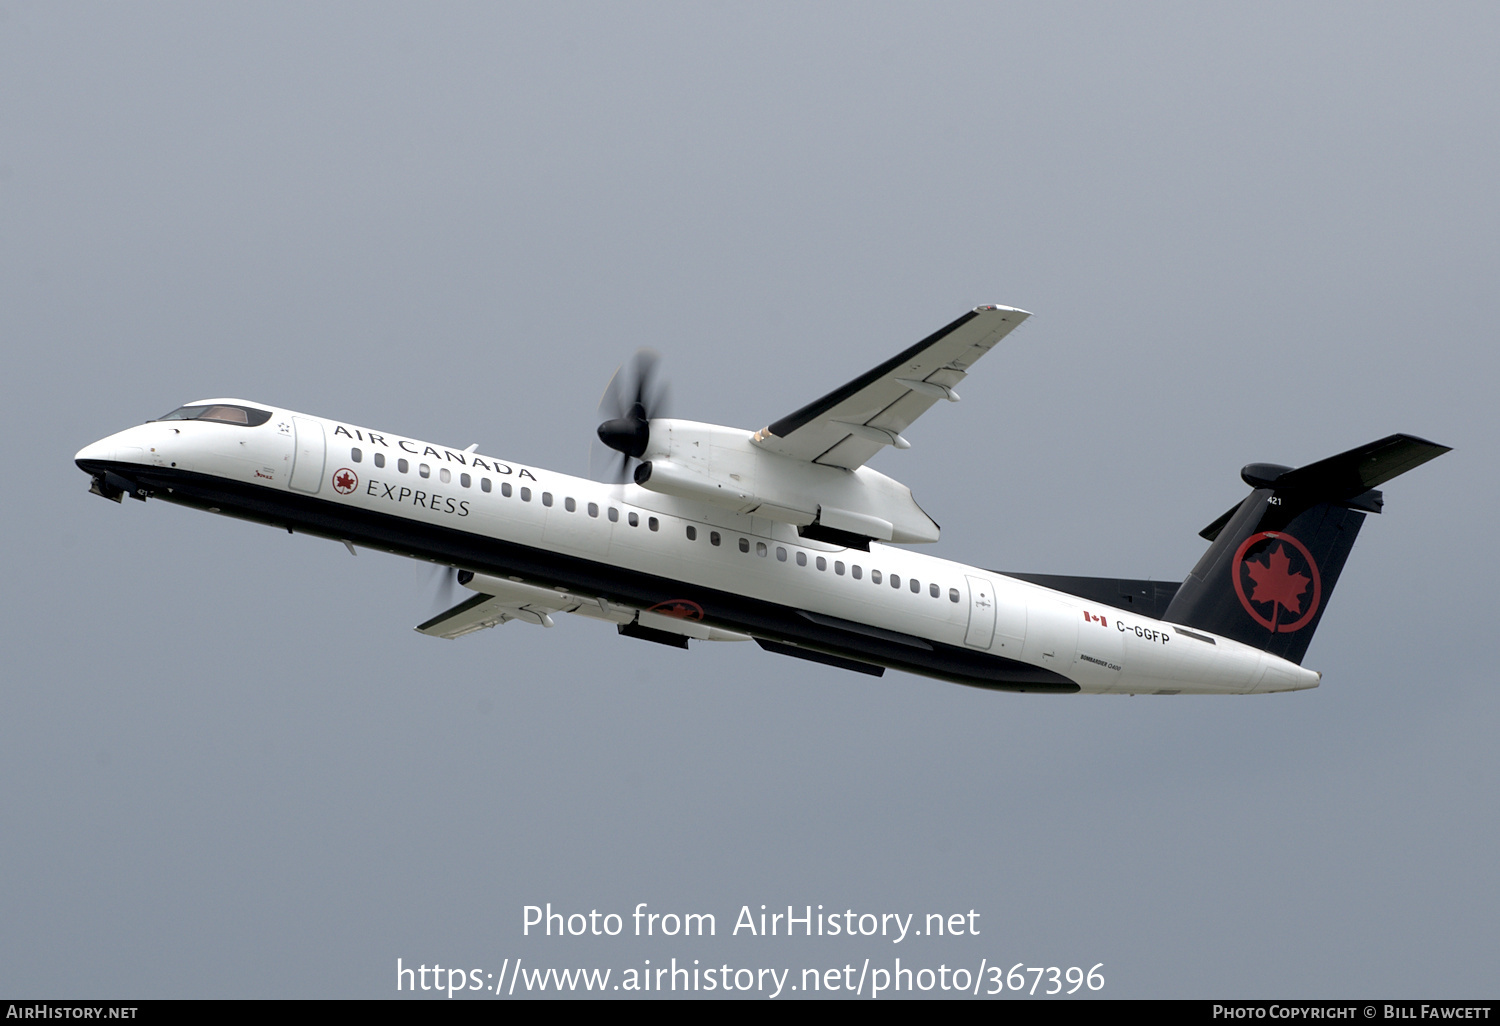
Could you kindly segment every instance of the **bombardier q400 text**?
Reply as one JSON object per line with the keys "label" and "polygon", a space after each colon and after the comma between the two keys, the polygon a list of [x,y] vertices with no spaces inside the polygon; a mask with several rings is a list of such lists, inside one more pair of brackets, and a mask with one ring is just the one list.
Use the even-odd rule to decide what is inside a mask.
{"label": "bombardier q400 text", "polygon": [[753,641],[769,652],[876,675],[889,668],[996,690],[1149,694],[1279,692],[1317,687],[1321,675],[1300,665],[1366,514],[1382,509],[1379,485],[1449,450],[1401,433],[1299,468],[1255,463],[1240,472],[1252,492],[1201,532],[1210,547],[1182,583],[1001,573],[897,547],[937,541],[940,530],[904,485],[864,465],[884,447],[909,448],[903,432],[937,401],[958,401],[955,390],[974,364],[1030,315],[1018,309],[983,305],[845,385],[756,431],[654,416],[649,362],[611,382],[616,415],[597,429],[602,442],[622,454],[620,483],[600,483],[379,430],[234,399],[198,401],[87,446],[75,456],[98,495],[114,500],[150,497],[450,566],[473,596],[416,628],[424,634],[451,639],[515,619],[547,627],[563,611],[613,623],[621,635],[686,648],[689,640]]}

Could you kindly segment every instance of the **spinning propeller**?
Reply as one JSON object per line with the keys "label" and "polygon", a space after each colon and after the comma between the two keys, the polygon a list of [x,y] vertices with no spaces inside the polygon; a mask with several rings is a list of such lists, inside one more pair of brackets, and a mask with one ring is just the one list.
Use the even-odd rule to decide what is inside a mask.
{"label": "spinning propeller", "polygon": [[[604,392],[599,407],[599,414],[606,418],[597,429],[598,438],[605,446],[621,455],[617,463],[609,470],[608,478],[615,483],[624,483],[630,480],[629,466],[631,459],[638,459],[646,452],[650,437],[649,421],[665,415],[668,390],[658,371],[660,357],[655,351],[643,348],[615,372]],[[614,457],[605,456],[607,460],[614,463]]]}
{"label": "spinning propeller", "polygon": [[441,565],[432,566],[428,588],[434,592],[433,607],[435,612],[445,611],[456,604],[458,588],[457,576],[459,572],[454,567]]}
{"label": "spinning propeller", "polygon": [[[598,408],[605,420],[597,427],[597,437],[602,444],[620,457],[590,449],[591,476],[603,476],[616,484],[631,481],[630,462],[643,456],[649,444],[651,419],[665,415],[668,389],[658,370],[660,356],[653,350],[642,348],[615,372],[605,389]],[[463,573],[450,566],[433,566],[429,587],[434,593],[434,601],[439,610],[445,610],[455,604]],[[598,474],[596,468],[603,461],[607,462],[604,475]]]}

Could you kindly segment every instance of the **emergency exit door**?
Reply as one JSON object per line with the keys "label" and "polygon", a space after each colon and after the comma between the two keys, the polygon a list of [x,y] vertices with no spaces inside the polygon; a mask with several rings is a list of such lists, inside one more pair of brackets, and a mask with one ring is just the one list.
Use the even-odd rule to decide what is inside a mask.
{"label": "emergency exit door", "polygon": [[965,642],[972,647],[989,648],[993,639],[995,625],[996,605],[994,588],[991,582],[984,578],[966,575],[969,594],[969,619]]}

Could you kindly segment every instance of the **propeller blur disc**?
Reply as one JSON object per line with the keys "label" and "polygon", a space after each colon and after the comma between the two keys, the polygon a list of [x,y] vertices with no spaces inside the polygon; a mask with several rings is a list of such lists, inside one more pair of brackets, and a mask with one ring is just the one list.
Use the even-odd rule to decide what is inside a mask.
{"label": "propeller blur disc", "polygon": [[619,456],[608,453],[597,459],[591,450],[590,469],[593,474],[600,463],[605,464],[609,481],[624,483],[630,480],[630,460],[641,458],[649,444],[651,419],[664,416],[668,390],[659,373],[660,356],[655,351],[643,348],[617,370],[608,383],[601,398],[598,412],[604,419],[595,432],[599,441]]}

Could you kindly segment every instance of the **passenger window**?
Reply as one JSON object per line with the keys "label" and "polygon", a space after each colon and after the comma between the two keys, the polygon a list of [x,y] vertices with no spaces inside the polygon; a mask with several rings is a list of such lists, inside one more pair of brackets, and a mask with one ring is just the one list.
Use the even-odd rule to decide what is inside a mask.
{"label": "passenger window", "polygon": [[900,577],[896,574],[890,574],[890,584],[893,589],[899,589],[900,585]]}
{"label": "passenger window", "polygon": [[757,541],[756,546],[756,554],[761,557],[767,556],[768,552],[767,545],[763,542]]}
{"label": "passenger window", "polygon": [[835,574],[841,576],[845,574],[845,564],[841,561],[835,561],[834,566]]}
{"label": "passenger window", "polygon": [[567,512],[576,512],[576,501],[571,497],[566,497],[564,501],[564,506]]}
{"label": "passenger window", "polygon": [[798,551],[796,554],[796,563],[800,566],[807,566],[807,558],[806,553],[802,551]]}
{"label": "passenger window", "polygon": [[418,468],[420,477],[424,479],[429,478],[431,473],[429,465],[425,463],[421,463]]}
{"label": "passenger window", "polygon": [[532,494],[530,488],[524,486],[520,488],[520,501],[527,502],[531,501],[531,496]]}
{"label": "passenger window", "polygon": [[710,531],[710,542],[712,546],[719,546],[721,543],[721,537],[718,531]]}
{"label": "passenger window", "polygon": [[441,483],[451,483],[452,476],[451,472],[448,468],[444,467],[439,469],[439,475]]}
{"label": "passenger window", "polygon": [[778,561],[785,562],[787,559],[787,551],[783,546],[778,546],[776,550],[776,554]]}
{"label": "passenger window", "polygon": [[551,507],[553,503],[553,498],[552,493],[544,491],[541,498],[542,504],[546,507]]}
{"label": "passenger window", "polygon": [[490,478],[485,477],[481,478],[480,485],[482,491],[486,493],[490,493],[492,487]]}
{"label": "passenger window", "polygon": [[462,487],[467,488],[471,487],[471,476],[467,473],[460,473],[460,483]]}
{"label": "passenger window", "polygon": [[862,569],[860,565],[856,564],[851,567],[851,574],[854,580],[858,580],[862,578]]}
{"label": "passenger window", "polygon": [[909,590],[915,594],[919,594],[921,590],[919,581],[916,579],[909,579]]}
{"label": "passenger window", "polygon": [[749,553],[749,541],[747,538],[741,537],[738,543],[739,550],[743,553]]}
{"label": "passenger window", "polygon": [[882,575],[880,570],[872,570],[870,576],[871,581],[877,585],[882,583]]}
{"label": "passenger window", "polygon": [[617,508],[609,506],[607,515],[609,522],[618,522],[619,518],[619,513]]}
{"label": "passenger window", "polygon": [[639,526],[639,519],[638,514],[632,511],[628,513],[627,519],[630,527],[635,527]]}
{"label": "passenger window", "polygon": [[398,471],[403,474],[407,473],[409,468],[409,462],[404,458],[399,458],[397,464]]}
{"label": "passenger window", "polygon": [[362,460],[362,451],[358,448],[351,448],[351,460],[356,463],[360,463]]}
{"label": "passenger window", "polygon": [[504,497],[511,497],[513,493],[512,485],[508,482],[501,482],[501,495]]}
{"label": "passenger window", "polygon": [[826,570],[827,566],[827,562],[825,558],[819,555],[816,559],[816,566],[817,570],[822,571]]}
{"label": "passenger window", "polygon": [[956,603],[960,602],[960,592],[955,588],[949,588],[949,598],[951,602]]}
{"label": "passenger window", "polygon": [[931,597],[936,598],[940,597],[940,587],[934,583],[929,585],[929,593]]}
{"label": "passenger window", "polygon": [[696,527],[692,525],[688,525],[686,528],[686,536],[689,541],[695,541],[697,537],[697,531]]}
{"label": "passenger window", "polygon": [[657,517],[648,517],[648,526],[649,530],[654,532],[659,530],[659,522]]}
{"label": "passenger window", "polygon": [[385,454],[376,452],[373,457],[374,463],[377,468],[384,468],[386,461]]}
{"label": "passenger window", "polygon": [[597,504],[598,503],[590,502],[587,507],[588,515],[592,518],[597,518],[599,513],[599,508]]}

